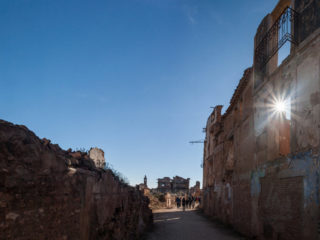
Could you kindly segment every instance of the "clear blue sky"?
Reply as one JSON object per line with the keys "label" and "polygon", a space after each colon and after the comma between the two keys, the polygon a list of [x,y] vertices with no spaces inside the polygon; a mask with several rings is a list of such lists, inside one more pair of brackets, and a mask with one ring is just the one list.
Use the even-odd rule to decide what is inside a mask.
{"label": "clear blue sky", "polygon": [[189,140],[204,139],[202,130],[211,111],[209,107],[221,104],[227,106],[234,90],[245,68],[252,65],[254,36],[261,19],[276,6],[277,0],[139,0],[0,0],[0,118],[18,124],[24,124],[41,138],[45,137],[60,145],[64,149],[96,146],[104,149],[106,160],[127,177],[132,185],[142,182],[145,173],[148,177],[150,187],[156,187],[156,178],[177,175],[191,178],[192,186],[197,179],[202,181],[201,163],[203,152],[203,144],[189,145]]}

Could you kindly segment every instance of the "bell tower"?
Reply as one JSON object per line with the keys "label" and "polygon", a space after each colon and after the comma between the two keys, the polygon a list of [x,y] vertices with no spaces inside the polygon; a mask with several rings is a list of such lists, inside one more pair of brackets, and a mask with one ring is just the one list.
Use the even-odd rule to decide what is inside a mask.
{"label": "bell tower", "polygon": [[147,186],[147,179],[146,174],[144,178],[144,184],[146,188]]}

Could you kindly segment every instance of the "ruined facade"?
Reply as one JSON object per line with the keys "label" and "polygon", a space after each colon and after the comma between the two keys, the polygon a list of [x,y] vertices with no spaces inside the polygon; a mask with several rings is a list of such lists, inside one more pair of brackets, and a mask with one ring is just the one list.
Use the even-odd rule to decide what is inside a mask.
{"label": "ruined facade", "polygon": [[175,193],[187,193],[189,190],[189,186],[190,178],[185,178],[187,179],[178,176],[174,176],[172,180],[172,192]]}
{"label": "ruined facade", "polygon": [[[40,139],[24,126],[16,125],[0,120],[0,239],[12,240],[33,239],[67,240],[110,239],[138,239],[146,228],[152,221],[152,213],[148,207],[149,201],[141,192],[126,184],[110,170],[101,169],[101,162],[94,162],[87,153],[79,151],[75,152],[62,150],[57,144],[53,144],[47,139]],[[97,154],[101,157],[101,151],[97,149]]]}
{"label": "ruined facade", "polygon": [[159,178],[158,181],[157,191],[162,193],[171,192],[172,187],[171,183],[171,179],[169,177],[165,177],[163,178]]}
{"label": "ruined facade", "polygon": [[196,184],[192,187],[190,188],[189,193],[191,195],[195,197],[201,197],[201,193],[200,182],[198,181],[196,181]]}
{"label": "ruined facade", "polygon": [[[318,239],[318,225],[320,218],[319,204],[320,138],[320,0],[281,0],[272,12],[264,18],[258,28],[254,41],[254,65],[246,70],[233,95],[227,110],[222,115],[222,106],[216,106],[207,121],[203,166],[203,209],[206,214],[217,217],[226,223],[231,224],[243,234],[261,239],[303,239],[314,240]],[[279,49],[286,43],[290,43],[290,53],[283,62],[279,62]]]}
{"label": "ruined facade", "polygon": [[160,178],[158,180],[158,184],[157,191],[163,193],[171,192],[172,193],[188,193],[189,191],[189,186],[190,178],[187,178],[187,179],[177,176],[176,176],[172,179],[168,177]]}

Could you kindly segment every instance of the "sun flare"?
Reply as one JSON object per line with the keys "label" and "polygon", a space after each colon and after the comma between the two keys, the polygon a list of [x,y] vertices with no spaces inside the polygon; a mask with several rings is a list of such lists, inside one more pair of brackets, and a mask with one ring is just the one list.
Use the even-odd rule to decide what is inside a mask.
{"label": "sun flare", "polygon": [[285,112],[286,112],[286,105],[284,101],[278,101],[276,102],[274,107],[276,111],[280,113]]}

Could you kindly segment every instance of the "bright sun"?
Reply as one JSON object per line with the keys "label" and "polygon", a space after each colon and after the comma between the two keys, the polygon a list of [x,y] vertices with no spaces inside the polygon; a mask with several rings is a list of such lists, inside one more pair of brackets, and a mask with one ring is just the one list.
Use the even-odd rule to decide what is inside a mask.
{"label": "bright sun", "polygon": [[275,104],[275,110],[280,113],[285,112],[286,110],[286,105],[284,101],[277,101]]}

